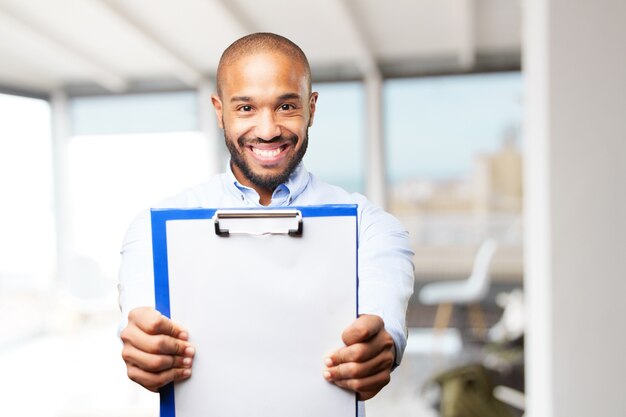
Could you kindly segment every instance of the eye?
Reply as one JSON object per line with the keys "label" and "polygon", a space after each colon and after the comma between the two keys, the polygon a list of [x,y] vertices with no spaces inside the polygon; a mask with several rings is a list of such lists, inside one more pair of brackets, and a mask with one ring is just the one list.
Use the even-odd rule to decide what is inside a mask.
{"label": "eye", "polygon": [[291,104],[282,104],[280,107],[281,110],[286,111],[292,110],[295,109],[295,106]]}
{"label": "eye", "polygon": [[252,111],[252,106],[248,105],[244,105],[240,107],[239,106],[239,110],[244,112],[248,112]]}

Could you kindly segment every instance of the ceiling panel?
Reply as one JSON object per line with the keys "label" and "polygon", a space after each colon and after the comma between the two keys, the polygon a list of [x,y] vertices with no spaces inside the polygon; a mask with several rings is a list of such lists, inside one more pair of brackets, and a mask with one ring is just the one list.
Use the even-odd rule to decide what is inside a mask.
{"label": "ceiling panel", "polygon": [[345,22],[336,11],[336,0],[320,0],[309,2],[286,2],[282,0],[270,0],[254,2],[243,0],[236,0],[239,9],[243,11],[256,26],[256,30],[273,32],[281,34],[289,38],[299,45],[306,53],[312,66],[325,65],[338,62],[353,61],[357,55],[350,38]]}
{"label": "ceiling panel", "polygon": [[478,0],[476,4],[476,37],[477,49],[484,51],[495,51],[499,50],[510,51],[519,51],[521,47],[521,0],[508,1],[494,0]]}
{"label": "ceiling panel", "polygon": [[124,9],[136,19],[146,25],[162,43],[180,54],[195,67],[206,72],[214,71],[222,51],[235,39],[239,38],[247,33],[218,1],[206,0],[186,0],[182,1],[162,0],[108,0]]}
{"label": "ceiling panel", "polygon": [[23,73],[42,78],[45,84],[56,85],[74,79],[90,79],[90,69],[82,62],[77,62],[76,57],[70,52],[59,46],[42,34],[32,29],[24,23],[5,13],[0,8],[0,26],[1,30],[0,43],[0,55],[3,69],[5,73],[11,69],[16,72],[15,76],[19,77]]}
{"label": "ceiling panel", "polygon": [[18,63],[18,59],[12,59],[10,52],[6,54],[0,49],[0,56],[10,58],[0,66],[0,93],[6,90],[10,90],[40,93],[53,90],[60,87],[63,84],[54,77],[45,76],[39,71],[34,71],[30,68],[22,63]]}
{"label": "ceiling panel", "polygon": [[26,19],[39,29],[51,34],[70,47],[89,56],[100,65],[124,77],[135,77],[159,75],[170,70],[161,55],[131,27],[112,13],[98,0],[2,0],[0,8],[5,7],[11,12],[18,14]]}
{"label": "ceiling panel", "polygon": [[[385,74],[418,74],[424,63],[434,61],[457,65],[460,54],[476,52],[509,53],[521,50],[520,0],[318,0],[310,2],[271,0],[0,0],[0,84],[49,90],[58,86],[92,85],[118,92],[132,85],[157,85],[160,80],[176,80],[182,85],[193,86],[201,76],[213,76],[221,52],[236,38],[253,31],[268,31],[283,34],[301,46],[308,56],[313,67],[327,79],[358,76],[375,60]],[[471,26],[475,26],[474,41],[466,36]]]}
{"label": "ceiling panel", "polygon": [[402,59],[422,56],[455,54],[459,47],[461,35],[459,31],[458,22],[462,9],[458,6],[459,0],[397,0],[392,8],[388,2],[373,0],[350,0],[349,4],[361,23],[377,57],[385,60]]}

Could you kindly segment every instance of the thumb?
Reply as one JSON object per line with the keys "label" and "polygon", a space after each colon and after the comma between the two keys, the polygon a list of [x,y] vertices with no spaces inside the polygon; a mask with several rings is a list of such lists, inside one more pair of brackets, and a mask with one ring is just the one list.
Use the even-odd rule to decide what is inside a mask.
{"label": "thumb", "polygon": [[369,340],[381,331],[384,326],[383,320],[379,316],[373,315],[362,315],[354,321],[342,334],[342,341],[348,346]]}

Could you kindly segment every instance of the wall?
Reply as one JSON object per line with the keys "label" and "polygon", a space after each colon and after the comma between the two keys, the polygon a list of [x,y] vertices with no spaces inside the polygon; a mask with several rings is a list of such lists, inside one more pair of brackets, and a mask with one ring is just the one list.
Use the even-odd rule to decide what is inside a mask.
{"label": "wall", "polygon": [[623,0],[587,1],[566,1],[526,0],[525,5],[525,48],[524,52],[527,114],[526,123],[526,272],[529,323],[527,345],[527,415],[533,417],[626,416],[626,301],[626,132],[626,4]]}

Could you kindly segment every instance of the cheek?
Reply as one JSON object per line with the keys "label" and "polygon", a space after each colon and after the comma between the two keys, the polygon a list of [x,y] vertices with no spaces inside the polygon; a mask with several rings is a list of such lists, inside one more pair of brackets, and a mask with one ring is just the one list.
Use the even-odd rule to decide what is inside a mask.
{"label": "cheek", "polygon": [[238,139],[241,136],[248,136],[253,129],[254,123],[252,119],[239,120],[235,119],[234,120],[226,121],[225,125],[225,130],[229,132],[229,134]]}
{"label": "cheek", "polygon": [[301,119],[301,120],[285,123],[284,126],[285,130],[290,133],[295,134],[301,138],[304,136],[308,127],[308,119],[305,120]]}
{"label": "cheek", "polygon": [[232,121],[225,120],[225,123],[223,123],[223,128],[224,132],[227,136],[235,141],[244,133],[245,133],[241,125],[237,123],[233,123]]}

